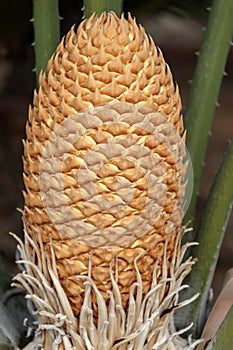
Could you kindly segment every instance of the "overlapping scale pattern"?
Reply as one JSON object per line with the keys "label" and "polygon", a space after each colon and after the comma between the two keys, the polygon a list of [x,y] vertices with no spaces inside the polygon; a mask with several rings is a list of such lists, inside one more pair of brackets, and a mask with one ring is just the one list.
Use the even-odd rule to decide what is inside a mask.
{"label": "overlapping scale pattern", "polygon": [[111,286],[109,267],[112,259],[118,255],[118,283],[126,306],[130,287],[136,279],[134,259],[141,254],[138,264],[145,293],[149,290],[155,261],[163,255],[165,240],[170,236],[167,253],[168,264],[173,249],[177,231],[181,224],[182,216],[181,206],[184,196],[184,185],[183,180],[186,167],[182,160],[185,155],[180,96],[173,82],[171,73],[161,53],[152,40],[132,18],[118,18],[113,12],[99,16],[94,15],[80,24],[78,28],[73,27],[60,44],[48,64],[46,74],[41,75],[39,93],[35,92],[33,105],[30,109],[24,145],[24,171],[25,193],[24,220],[28,234],[35,239],[41,235],[44,248],[50,255],[50,243],[54,249],[59,278],[75,313],[78,314],[83,301],[84,283],[77,275],[87,275],[91,252],[92,278],[107,300],[106,292]]}

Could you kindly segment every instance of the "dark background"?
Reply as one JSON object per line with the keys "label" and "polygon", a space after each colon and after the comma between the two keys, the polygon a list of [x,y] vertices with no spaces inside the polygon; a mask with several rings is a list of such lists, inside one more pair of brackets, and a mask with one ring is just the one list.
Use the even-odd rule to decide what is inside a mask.
{"label": "dark background", "polygon": [[[35,85],[35,78],[32,71],[34,64],[34,57],[32,45],[33,39],[33,29],[30,20],[32,13],[31,0],[0,0],[1,9],[0,16],[0,252],[8,269],[13,273],[17,270],[14,263],[16,243],[7,232],[12,231],[22,236],[21,214],[15,208],[23,208],[23,198],[21,192],[23,187],[21,155],[23,151],[21,139],[25,137],[24,130],[27,117],[28,106],[32,100],[32,96]],[[200,1],[194,0],[184,1],[180,0],[134,1],[129,0],[124,2],[124,12],[130,11],[152,36],[157,44],[161,47],[165,58],[169,64],[179,85],[184,106],[189,92],[189,82],[194,72],[196,57],[195,52],[199,50],[203,33],[202,29],[206,24],[208,13],[206,9],[211,5],[211,1]],[[202,211],[209,189],[222,157],[227,147],[228,140],[232,138],[233,100],[233,54],[232,49],[229,54],[226,70],[228,74],[223,81],[219,98],[220,106],[216,111],[206,159],[206,166],[204,166],[198,206],[198,216]],[[217,293],[221,287],[226,269],[233,267],[233,244],[232,233],[233,221],[231,217],[225,237],[214,283],[214,288]],[[63,36],[75,22],[79,23],[82,16],[82,1],[66,0],[59,1],[60,15],[64,18],[61,22],[61,30]]]}

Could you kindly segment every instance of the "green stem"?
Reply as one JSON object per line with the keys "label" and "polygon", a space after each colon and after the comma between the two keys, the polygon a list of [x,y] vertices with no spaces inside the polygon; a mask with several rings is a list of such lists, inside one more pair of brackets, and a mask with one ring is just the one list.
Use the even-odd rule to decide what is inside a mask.
{"label": "green stem", "polygon": [[34,34],[35,56],[35,69],[37,81],[41,70],[45,70],[47,66],[48,61],[50,57],[55,50],[59,42],[60,38],[59,20],[58,5],[58,0],[33,0],[33,16]]}
{"label": "green stem", "polygon": [[123,0],[84,0],[84,17],[87,18],[91,16],[94,12],[98,14],[99,15],[104,12],[110,11],[114,11],[119,17],[122,11],[122,4]]}
{"label": "green stem", "polygon": [[180,295],[183,300],[184,300],[196,293],[200,292],[200,297],[195,301],[182,310],[182,315],[178,325],[180,328],[192,322],[194,323],[194,331],[195,335],[199,335],[205,321],[207,300],[214,273],[226,227],[231,209],[233,200],[233,188],[232,184],[233,164],[233,141],[232,141],[222,163],[210,192],[207,202],[197,234],[197,240],[200,244],[191,249],[191,255],[199,260],[194,266],[192,271],[185,282],[191,287]]}
{"label": "green stem", "polygon": [[109,0],[108,2],[107,0],[108,10],[109,11],[113,11],[119,16],[121,15],[122,11],[123,0]]}
{"label": "green stem", "polygon": [[222,324],[214,337],[211,342],[212,347],[210,348],[213,350],[221,350],[232,349],[233,339],[233,331],[232,333],[233,327],[233,306],[232,306]]}
{"label": "green stem", "polygon": [[195,212],[196,200],[198,190],[202,167],[204,160],[209,134],[213,118],[219,90],[229,49],[233,31],[233,0],[214,0],[210,15],[201,50],[197,64],[196,69],[191,87],[186,109],[187,147],[191,157],[194,170],[194,187],[193,196],[185,220],[192,220]]}
{"label": "green stem", "polygon": [[95,13],[99,15],[104,12],[108,11],[108,9],[107,0],[84,0],[84,17],[86,18],[90,17],[93,13]]}

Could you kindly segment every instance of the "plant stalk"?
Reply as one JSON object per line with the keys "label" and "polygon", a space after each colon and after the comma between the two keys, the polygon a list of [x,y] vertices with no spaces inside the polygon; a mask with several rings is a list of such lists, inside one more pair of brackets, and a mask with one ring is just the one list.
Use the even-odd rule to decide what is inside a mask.
{"label": "plant stalk", "polygon": [[99,15],[104,12],[110,11],[114,11],[119,17],[122,11],[122,4],[123,0],[84,0],[84,18],[88,18],[89,17],[94,13],[98,14]]}
{"label": "plant stalk", "polygon": [[38,84],[39,73],[40,75],[41,70],[45,70],[49,59],[56,48],[60,40],[59,18],[58,5],[58,0],[33,0],[33,16],[32,20],[34,28],[34,35],[35,55],[35,70],[37,82]]}
{"label": "plant stalk", "polygon": [[233,327],[233,306],[232,306],[222,324],[214,337],[211,342],[207,350],[209,349],[214,350],[223,350],[230,349],[232,348],[233,340],[233,331],[232,333]]}
{"label": "plant stalk", "polygon": [[108,10],[109,11],[113,11],[119,16],[121,15],[122,11],[123,4],[123,0],[109,0],[108,2],[107,0]]}
{"label": "plant stalk", "polygon": [[206,313],[206,308],[210,289],[218,258],[221,245],[223,239],[232,205],[233,199],[233,188],[232,184],[233,164],[233,141],[232,141],[219,170],[211,189],[203,215],[197,233],[198,246],[194,246],[191,250],[191,255],[198,260],[185,282],[190,287],[181,294],[181,299],[187,299],[196,293],[200,293],[199,298],[183,309],[181,317],[178,317],[178,328],[189,325],[192,321],[194,324],[193,329],[196,336],[200,335],[205,321]]}
{"label": "plant stalk", "polygon": [[199,56],[187,103],[185,115],[185,124],[187,131],[187,145],[191,158],[194,171],[194,185],[193,196],[187,213],[185,217],[185,222],[194,219],[196,202],[202,167],[206,151],[209,134],[211,127],[220,87],[222,79],[224,73],[224,69],[231,41],[233,30],[233,0],[214,0],[204,37],[202,47]]}
{"label": "plant stalk", "polygon": [[89,17],[94,13],[98,14],[99,15],[104,12],[107,11],[108,11],[107,0],[84,0],[84,18],[88,18]]}

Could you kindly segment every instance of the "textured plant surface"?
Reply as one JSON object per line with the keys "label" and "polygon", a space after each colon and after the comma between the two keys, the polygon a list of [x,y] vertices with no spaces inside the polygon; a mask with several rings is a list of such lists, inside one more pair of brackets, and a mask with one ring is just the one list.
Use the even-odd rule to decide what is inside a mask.
{"label": "textured plant surface", "polygon": [[[40,76],[38,93],[34,93],[34,103],[29,112],[24,158],[25,205],[23,213],[27,244],[21,253],[24,257],[22,263],[34,269],[17,277],[20,283],[29,290],[35,305],[34,294],[38,297],[38,288],[42,289],[36,307],[38,315],[38,334],[44,329],[41,341],[45,350],[57,342],[67,348],[68,336],[74,326],[76,335],[69,346],[104,348],[151,349],[155,343],[158,348],[175,346],[176,333],[171,332],[173,311],[177,308],[178,293],[182,280],[190,268],[191,260],[182,266],[180,257],[180,239],[185,191],[184,177],[187,165],[184,161],[185,149],[180,97],[162,53],[131,16],[118,18],[114,13],[104,13],[100,17],[93,15],[67,34],[48,63],[46,73]],[[50,310],[50,320],[44,317],[50,304],[43,307],[43,298],[50,301],[52,297],[45,297],[44,283],[50,291],[50,279],[59,289],[57,305],[65,302],[70,311],[68,317],[66,308]],[[71,328],[60,334],[56,327],[60,324],[59,314]],[[47,277],[47,281],[37,286],[35,280],[37,274]],[[44,272],[44,260],[54,268]],[[31,273],[35,276],[30,285]],[[47,332],[51,325],[53,332]],[[56,325],[51,324],[53,318]]]}
{"label": "textured plant surface", "polygon": [[[179,92],[160,49],[131,16],[119,18],[115,13],[101,13],[113,9],[120,15],[121,1],[84,1],[84,14],[87,18],[78,27],[74,26],[62,40],[47,65],[47,61],[58,41],[58,9],[56,1],[42,1],[43,11],[38,11],[40,3],[34,0],[34,21],[37,74],[40,69],[47,67],[40,75],[38,92],[34,93],[33,104],[30,108],[24,144],[24,161],[25,202],[23,217],[25,228],[24,244],[19,240],[19,265],[22,271],[14,278],[14,286],[25,289],[28,307],[33,317],[24,321],[33,340],[25,349],[74,349],[181,350],[228,349],[231,343],[232,307],[232,278],[230,274],[206,324],[206,303],[232,200],[231,182],[232,156],[232,145],[223,161],[208,199],[197,236],[202,246],[189,243],[182,246],[181,241],[185,230],[182,226],[182,220],[189,201],[184,187],[192,185],[188,163]],[[233,11],[232,2],[220,0],[214,2],[187,109],[188,142],[194,164],[194,195],[189,216],[193,215],[197,187],[211,119],[232,30],[230,18]],[[3,304],[0,316],[0,349],[11,349],[9,338],[15,350],[20,342],[20,331]],[[46,17],[49,25],[48,34],[39,28]],[[189,252],[200,261],[190,274],[194,261]],[[3,283],[8,286],[8,275],[2,274]],[[200,113],[195,120],[196,108],[201,105]],[[188,247],[190,258],[183,259]],[[219,55],[211,55],[213,47]],[[195,340],[185,334],[195,334]],[[174,325],[175,310],[178,314]],[[198,129],[203,137],[198,141],[199,134]],[[226,20],[221,22],[223,13]]]}
{"label": "textured plant surface", "polygon": [[[129,303],[127,309],[123,305],[121,288],[118,284],[117,259],[111,263],[109,270],[112,286],[108,291],[110,301],[107,305],[100,291],[92,279],[92,268],[93,256],[90,255],[88,275],[76,275],[76,279],[85,280],[85,295],[78,319],[74,314],[69,301],[60,282],[56,264],[55,253],[51,244],[51,259],[44,251],[41,237],[36,241],[31,239],[25,231],[25,243],[19,242],[21,259],[18,263],[24,264],[25,270],[14,278],[14,285],[27,289],[27,297],[31,311],[37,316],[37,321],[27,324],[30,330],[36,330],[35,338],[30,347],[42,344],[43,349],[133,349],[137,350],[148,349],[168,350],[173,349],[194,349],[201,341],[194,342],[190,337],[187,342],[179,337],[191,327],[177,332],[173,327],[173,315],[175,310],[192,301],[192,299],[180,304],[178,302],[178,292],[187,286],[181,284],[184,278],[189,273],[193,263],[191,258],[182,264],[183,257],[188,245],[180,247],[180,241],[184,231],[180,229],[177,235],[169,269],[167,268],[166,255],[166,241],[162,263],[162,268],[158,267],[160,263],[158,259],[153,266],[153,277],[148,293],[144,294],[142,286],[142,277],[137,266],[140,256],[136,257],[134,261],[134,268],[137,276],[136,280],[131,286],[129,294]],[[93,316],[97,307],[98,312],[97,323]],[[93,296],[96,300],[96,306],[93,302]]]}
{"label": "textured plant surface", "polygon": [[47,253],[52,239],[60,280],[77,315],[83,300],[84,283],[76,278],[77,273],[87,274],[90,248],[93,254],[92,271],[94,282],[105,292],[110,288],[109,264],[117,254],[119,281],[126,304],[131,284],[137,279],[133,266],[135,257],[143,252],[147,253],[137,262],[143,279],[144,292],[148,291],[151,281],[154,261],[162,255],[167,234],[169,238],[167,258],[169,260],[182,219],[182,203],[184,196],[184,175],[186,167],[182,160],[185,154],[184,141],[180,136],[183,130],[180,99],[178,89],[174,87],[171,74],[160,51],[130,16],[128,20],[110,13],[99,16],[93,16],[82,22],[76,32],[73,28],[62,41],[48,65],[47,74],[41,75],[39,92],[34,95],[34,106],[30,111],[25,146],[24,165],[25,197],[24,220],[28,234],[35,239],[40,232]]}

